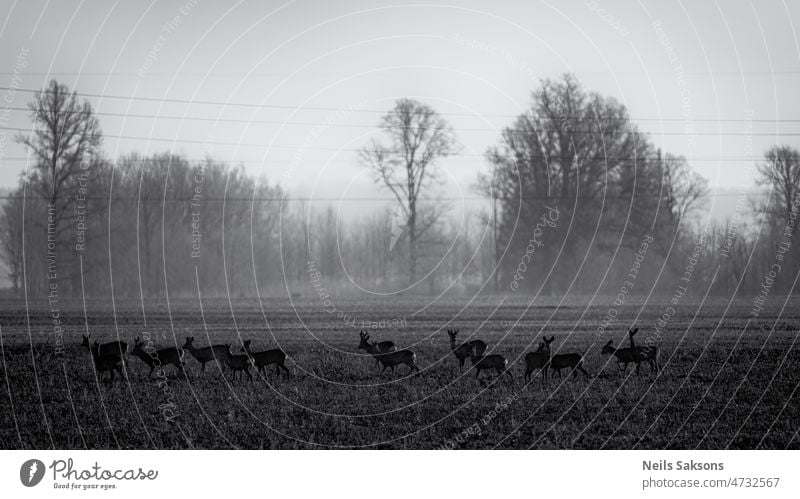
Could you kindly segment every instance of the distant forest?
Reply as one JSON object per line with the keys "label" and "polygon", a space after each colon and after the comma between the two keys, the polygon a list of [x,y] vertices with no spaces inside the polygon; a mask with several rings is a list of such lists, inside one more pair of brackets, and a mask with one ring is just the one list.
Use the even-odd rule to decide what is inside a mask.
{"label": "distant forest", "polygon": [[629,118],[627,109],[615,99],[585,90],[573,75],[564,75],[533,88],[529,105],[498,137],[496,145],[485,152],[486,168],[473,184],[474,192],[486,197],[486,209],[471,212],[462,228],[444,193],[439,161],[460,151],[458,136],[442,116],[425,103],[401,98],[376,125],[381,137],[363,146],[356,159],[393,198],[384,208],[350,220],[337,219],[336,207],[295,198],[273,179],[251,177],[240,167],[209,157],[197,163],[167,152],[144,156],[134,153],[111,160],[104,154],[102,130],[91,105],[63,84],[53,81],[30,102],[32,132],[16,138],[30,150],[31,164],[17,186],[5,193],[0,216],[0,252],[10,288],[17,294],[26,288],[29,299],[46,298],[55,288],[61,297],[147,297],[206,295],[316,295],[320,282],[330,292],[359,294],[360,289],[425,294],[571,294],[640,295],[672,295],[679,289],[728,295],[736,289],[788,292],[798,271],[798,246],[792,238],[800,199],[800,152],[781,143],[767,150],[756,166],[764,196],[739,198],[735,215],[723,223],[702,217],[708,198],[706,183],[684,158],[657,149]]}

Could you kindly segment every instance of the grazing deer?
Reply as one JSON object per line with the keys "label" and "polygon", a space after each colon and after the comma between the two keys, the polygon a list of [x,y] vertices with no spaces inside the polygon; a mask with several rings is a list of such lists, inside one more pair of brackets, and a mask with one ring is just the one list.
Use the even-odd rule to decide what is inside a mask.
{"label": "grazing deer", "polygon": [[223,365],[226,365],[231,355],[230,348],[230,344],[220,344],[197,348],[193,345],[194,337],[188,335],[182,348],[188,350],[192,355],[201,365],[201,370],[203,373],[207,362],[216,362],[222,371]]}
{"label": "grazing deer", "polygon": [[[582,367],[583,355],[576,353],[567,353],[565,354],[557,354],[550,357],[550,368],[558,374],[558,377],[561,378],[561,369],[569,369],[573,376],[573,377],[577,377],[577,372],[580,371],[588,381],[588,372]],[[556,337],[552,336],[549,340],[544,336],[544,349],[550,354],[550,345]]]}
{"label": "grazing deer", "polygon": [[633,329],[628,331],[630,344],[630,348],[636,351],[640,357],[640,362],[647,362],[651,369],[651,372],[656,371],[656,372],[660,371],[659,356],[659,351],[657,346],[653,345],[654,346],[636,347],[634,339],[634,335],[638,332],[638,328]]}
{"label": "grazing deer", "polygon": [[250,348],[251,340],[244,340],[242,349],[247,355],[251,357],[258,372],[266,377],[266,367],[272,364],[276,365],[275,370],[276,374],[280,377],[281,369],[286,373],[287,377],[291,377],[291,373],[284,364],[287,357],[286,353],[279,349],[274,349],[258,352],[252,352]]}
{"label": "grazing deer", "polygon": [[91,344],[89,348],[92,356],[94,367],[100,381],[102,382],[104,372],[110,372],[109,382],[113,381],[115,371],[119,372],[121,377],[124,377],[121,367],[122,361],[122,357],[117,353],[101,353],[99,343],[95,341]]}
{"label": "grazing deer", "polygon": [[369,343],[369,334],[362,332],[362,340],[366,345],[366,351],[372,355],[382,366],[381,375],[387,367],[391,369],[392,373],[397,365],[406,365],[410,367],[408,375],[415,371],[419,372],[419,368],[415,365],[416,356],[413,351],[406,349],[398,351],[382,352],[380,351],[377,343]]}
{"label": "grazing deer", "polygon": [[[391,341],[383,341],[376,343],[376,345],[380,353],[385,353],[392,352],[396,351],[396,345]],[[368,351],[369,344],[368,341],[369,335],[362,330],[360,333],[360,343],[358,348]],[[377,358],[375,365],[379,365],[379,361]]]}
{"label": "grazing deer", "polygon": [[506,373],[513,384],[513,376],[507,368],[508,362],[503,356],[498,354],[487,355],[477,354],[477,347],[473,346],[470,349],[472,366],[476,369],[476,378],[480,376],[481,371],[486,370],[494,369],[499,377]]}
{"label": "grazing deer", "polygon": [[149,378],[152,374],[156,367],[163,368],[170,364],[174,365],[182,373],[185,364],[183,358],[185,354],[184,350],[176,347],[168,347],[163,349],[155,350],[151,348],[150,351],[145,351],[144,347],[145,343],[138,337],[134,338],[134,347],[130,354],[139,358],[150,367]]}
{"label": "grazing deer", "polygon": [[625,348],[616,348],[612,346],[613,341],[609,340],[603,347],[601,351],[603,355],[613,354],[616,358],[621,371],[625,373],[629,364],[634,363],[636,367],[636,374],[639,375],[639,369],[642,358],[640,353],[634,348],[629,347]]}
{"label": "grazing deer", "polygon": [[540,342],[539,346],[536,351],[527,353],[524,358],[526,368],[524,377],[527,384],[530,380],[531,374],[536,369],[540,369],[542,380],[542,384],[545,384],[547,377],[547,373],[549,366],[550,354],[549,347],[544,342]]}
{"label": "grazing deer", "polygon": [[455,356],[459,363],[460,371],[463,371],[466,358],[471,358],[471,349],[474,345],[477,355],[483,355],[487,347],[486,343],[480,340],[475,340],[463,343],[457,346],[456,339],[459,329],[451,330],[448,329],[447,332],[450,340],[450,344],[453,355]]}
{"label": "grazing deer", "polygon": [[[127,354],[128,344],[124,341],[114,341],[105,343],[99,344],[99,351],[100,355],[104,355],[115,354],[124,360],[124,359]],[[82,335],[82,339],[81,346],[86,348],[87,350],[91,350],[90,335]]]}
{"label": "grazing deer", "polygon": [[240,355],[236,355],[232,354],[226,359],[226,363],[232,372],[232,379],[236,381],[236,374],[239,372],[244,372],[248,377],[251,382],[253,378],[249,371],[253,363],[252,359],[248,354]]}

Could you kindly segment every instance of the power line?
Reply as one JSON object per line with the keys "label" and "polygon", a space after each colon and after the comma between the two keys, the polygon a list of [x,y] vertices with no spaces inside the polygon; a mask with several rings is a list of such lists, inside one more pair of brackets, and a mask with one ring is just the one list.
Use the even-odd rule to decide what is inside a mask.
{"label": "power line", "polygon": [[[341,123],[332,123],[308,121],[252,120],[237,118],[218,118],[194,116],[160,115],[115,113],[111,112],[94,111],[93,114],[100,116],[141,119],[153,119],[187,121],[196,121],[218,123],[265,124],[287,126],[321,126],[333,128],[364,128],[373,129],[384,128],[386,125]],[[619,134],[683,136],[788,136],[800,136],[800,133],[782,132],[660,132],[629,131],[625,130]],[[493,132],[508,131],[524,133],[530,131],[511,127],[500,126],[493,128],[486,128],[474,127],[457,129],[456,132]],[[600,133],[596,131],[570,129],[569,133],[591,135]],[[10,107],[5,109],[16,111],[30,111],[30,108]],[[537,129],[548,130],[562,128],[560,124],[553,127],[533,127]],[[796,120],[786,120],[785,122],[796,122],[800,123],[800,119]],[[767,123],[774,123],[774,121],[763,121]],[[390,128],[403,128],[399,126]],[[405,128],[416,128],[410,126]]]}
{"label": "power line", "polygon": [[[314,111],[386,114],[388,110],[364,109],[355,107],[349,108],[339,108],[335,107],[245,103],[204,100],[192,100],[172,98],[159,98],[144,96],[123,96],[119,95],[72,92],[76,95],[91,98],[134,101],[141,101],[163,103],[175,103],[195,105],[211,105],[231,107],[240,107],[262,109],[277,109],[301,111]],[[603,118],[593,118],[594,121],[668,121],[685,122],[689,121],[718,122],[761,122],[761,120],[742,118],[695,118],[688,120],[682,117],[661,118],[651,117],[627,117],[623,118],[605,117]],[[482,118],[486,117],[505,118],[517,118],[519,114],[510,115],[506,114],[484,114],[449,112],[437,113],[443,116],[454,116]],[[18,92],[32,93],[51,92],[47,89],[37,89],[6,87],[0,86],[0,90],[10,90]],[[800,122],[800,118],[795,119],[776,119],[762,120],[766,122]],[[562,118],[573,119],[582,119],[582,116],[565,116]]]}

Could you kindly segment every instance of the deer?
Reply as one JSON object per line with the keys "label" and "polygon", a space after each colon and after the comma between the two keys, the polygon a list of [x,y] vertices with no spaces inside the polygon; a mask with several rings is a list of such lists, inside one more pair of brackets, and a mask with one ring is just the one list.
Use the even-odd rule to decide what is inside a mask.
{"label": "deer", "polygon": [[197,348],[193,345],[194,337],[188,335],[182,348],[188,350],[191,354],[201,365],[201,371],[204,372],[206,363],[211,362],[216,362],[222,371],[223,365],[226,365],[231,355],[230,344],[220,344]]}
{"label": "deer", "polygon": [[420,372],[419,368],[415,365],[416,355],[413,351],[406,349],[398,351],[381,352],[376,342],[369,343],[369,334],[362,331],[362,340],[366,345],[366,351],[374,357],[382,365],[381,376],[388,367],[394,374],[394,368],[398,365],[407,365],[409,369],[408,375],[415,371]]}
{"label": "deer", "polygon": [[279,377],[281,373],[281,369],[286,373],[287,377],[291,377],[291,373],[284,364],[287,357],[286,353],[279,349],[274,349],[258,352],[252,352],[250,348],[251,340],[244,340],[242,349],[252,360],[259,373],[266,376],[266,367],[275,363],[275,372]]}
{"label": "deer", "polygon": [[471,360],[473,367],[476,371],[476,379],[479,378],[481,371],[494,369],[499,377],[504,374],[508,375],[513,384],[513,376],[507,368],[508,362],[502,355],[497,354],[485,355],[477,353],[477,346],[470,346],[470,352]]}
{"label": "deer", "polygon": [[487,347],[486,343],[481,340],[474,340],[457,345],[456,340],[459,329],[452,330],[448,329],[447,332],[449,337],[451,349],[459,364],[459,370],[463,371],[464,364],[466,359],[471,357],[470,349],[474,346],[478,355],[483,355]]}
{"label": "deer", "polygon": [[137,357],[150,367],[148,378],[152,376],[153,371],[158,367],[162,369],[166,366],[170,364],[174,365],[180,372],[183,372],[185,364],[183,360],[185,354],[185,350],[175,347],[169,347],[157,350],[153,349],[149,351],[145,351],[144,347],[145,343],[137,336],[134,340],[134,347],[130,354]]}
{"label": "deer", "polygon": [[550,353],[549,349],[544,342],[540,342],[536,351],[527,353],[524,358],[525,364],[525,382],[529,383],[532,372],[536,369],[540,369],[542,377],[542,384],[544,385],[546,381],[550,358]]}
{"label": "deer", "polygon": [[[380,353],[384,353],[393,352],[397,350],[395,344],[391,341],[380,341],[376,345]],[[369,335],[362,330],[360,333],[360,343],[358,348],[368,351],[369,344],[368,341]],[[376,358],[375,366],[377,366],[380,361]]]}
{"label": "deer", "polygon": [[[572,373],[573,377],[577,377],[578,370],[582,373],[587,381],[589,377],[588,372],[582,367],[583,358],[583,354],[573,353],[567,353],[563,354],[557,354],[550,357],[549,365],[551,369],[557,373],[559,378],[561,378],[561,370],[567,368]],[[543,338],[544,342],[544,349],[549,355],[550,351],[550,345],[556,337],[552,336],[548,340],[546,336]]]}
{"label": "deer", "polygon": [[101,353],[100,344],[95,341],[89,347],[92,357],[94,367],[100,381],[102,382],[104,372],[110,372],[109,382],[113,381],[115,371],[119,372],[121,377],[124,377],[121,367],[122,362],[122,358],[119,353]]}
{"label": "deer", "polygon": [[[659,359],[659,352],[658,347],[654,345],[652,346],[638,347],[635,345],[634,336],[638,332],[638,328],[633,329],[628,331],[630,347],[638,353],[640,357],[640,362],[647,362],[651,369],[651,372],[656,371],[656,372],[660,371]],[[637,365],[637,374],[638,372],[638,363]]]}
{"label": "deer", "polygon": [[247,354],[242,355],[230,354],[225,362],[232,371],[232,379],[236,381],[236,374],[239,372],[244,372],[248,377],[251,382],[253,379],[250,373],[250,369],[253,364],[253,359]]}
{"label": "deer", "polygon": [[613,354],[616,358],[621,371],[625,373],[629,364],[634,363],[636,367],[636,374],[639,375],[639,369],[642,357],[639,351],[635,348],[628,347],[624,348],[616,348],[612,346],[614,340],[609,340],[603,347],[601,351],[603,355]]}
{"label": "deer", "polygon": [[[127,354],[128,346],[125,341],[115,341],[99,344],[99,351],[100,355],[116,354],[120,356],[123,360]],[[82,339],[81,346],[86,348],[87,350],[91,350],[91,337],[88,335],[82,335]]]}

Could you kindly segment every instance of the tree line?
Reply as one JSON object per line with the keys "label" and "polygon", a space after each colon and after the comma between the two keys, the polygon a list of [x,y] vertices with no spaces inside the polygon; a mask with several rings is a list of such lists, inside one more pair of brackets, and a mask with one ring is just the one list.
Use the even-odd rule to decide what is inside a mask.
{"label": "tree line", "polygon": [[723,224],[700,216],[709,198],[705,180],[693,171],[686,159],[658,149],[632,122],[625,107],[612,98],[585,90],[573,75],[543,81],[532,93],[530,106],[501,132],[496,145],[485,152],[487,166],[472,186],[487,202],[459,220],[446,196],[440,161],[462,150],[457,135],[447,121],[430,106],[411,99],[399,99],[378,124],[379,134],[361,149],[356,159],[390,195],[393,201],[360,217],[341,220],[334,207],[294,198],[278,184],[211,157],[195,162],[178,153],[129,154],[112,161],[102,151],[102,130],[89,102],[54,80],[30,102],[33,132],[17,138],[31,152],[32,164],[3,202],[0,214],[0,252],[15,293],[27,288],[28,297],[63,296],[190,296],[198,293],[237,296],[313,294],[310,272],[318,272],[330,292],[357,292],[359,287],[380,292],[437,293],[608,294],[654,292],[668,295],[684,281],[696,290],[729,295],[736,287],[754,294],[768,282],[770,292],[788,292],[798,268],[798,246],[792,242],[800,197],[800,152],[785,144],[770,148],[756,165],[764,196],[741,195],[734,214]]}

